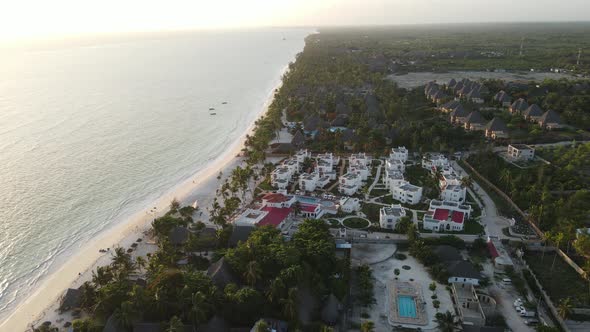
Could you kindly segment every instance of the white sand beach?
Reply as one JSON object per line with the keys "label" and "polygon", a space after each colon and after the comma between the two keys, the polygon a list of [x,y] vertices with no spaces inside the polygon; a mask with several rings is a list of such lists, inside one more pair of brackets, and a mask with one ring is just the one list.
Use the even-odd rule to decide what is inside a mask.
{"label": "white sand beach", "polygon": [[[220,171],[226,176],[236,167],[243,163],[243,158],[239,156],[244,144],[246,135],[253,131],[253,122],[244,133],[215,160],[204,169],[200,170],[188,179],[174,188],[154,202],[132,216],[128,220],[119,223],[103,233],[83,247],[80,251],[71,256],[57,271],[45,278],[36,290],[24,301],[15,310],[0,326],[0,331],[5,332],[31,331],[32,323],[35,327],[46,321],[51,321],[55,326],[60,327],[67,321],[71,321],[69,314],[60,315],[57,310],[59,306],[59,299],[68,288],[76,288],[85,282],[92,279],[92,272],[99,266],[108,264],[111,258],[111,252],[101,253],[100,249],[119,247],[128,248],[139,238],[143,239],[132,255],[142,255],[155,250],[155,245],[149,244],[144,233],[149,230],[151,222],[155,216],[163,215],[168,209],[171,201],[176,198],[183,205],[192,204],[196,199],[204,216],[213,199],[220,182],[217,178]],[[278,85],[271,91],[257,118],[266,113],[277,89],[282,85],[280,81]],[[287,65],[281,73],[280,77],[288,69]],[[149,212],[155,208],[155,213]]]}

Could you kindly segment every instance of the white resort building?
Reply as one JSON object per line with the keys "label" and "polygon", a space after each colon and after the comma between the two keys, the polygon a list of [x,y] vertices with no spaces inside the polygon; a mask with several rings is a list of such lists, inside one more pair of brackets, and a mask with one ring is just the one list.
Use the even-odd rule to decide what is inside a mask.
{"label": "white resort building", "polygon": [[405,147],[401,146],[403,147],[392,148],[392,150],[390,154],[390,159],[398,160],[404,163],[408,160],[408,151]]}
{"label": "white resort building", "polygon": [[360,175],[356,173],[347,173],[340,177],[339,182],[339,192],[345,195],[351,196],[357,193],[357,191],[361,188],[362,184],[362,180]]}
{"label": "white resort building", "polygon": [[436,168],[440,168],[445,167],[449,165],[449,162],[447,158],[443,155],[439,153],[431,153],[425,155],[422,160],[422,167],[426,169],[431,170],[432,170],[434,166]]}
{"label": "white resort building", "polygon": [[274,170],[272,171],[270,179],[271,179],[271,185],[278,188],[279,189],[286,189],[294,173],[292,173],[290,169],[287,167],[283,166],[279,166]]}
{"label": "white resort building", "polygon": [[395,229],[397,223],[400,218],[406,216],[406,211],[402,206],[398,204],[399,205],[392,205],[389,207],[381,207],[380,212],[379,219],[381,228],[391,229]]}
{"label": "white resort building", "polygon": [[423,224],[424,229],[437,232],[450,231],[463,231],[465,222],[470,218],[471,206],[454,202],[448,201],[432,200],[430,204],[429,211],[424,215]]}
{"label": "white resort building", "polygon": [[535,151],[534,147],[528,145],[522,144],[510,144],[507,150],[507,154],[510,159],[517,160],[521,160],[528,161],[533,160],[535,155]]}
{"label": "white resort building", "polygon": [[461,203],[465,201],[466,197],[466,187],[459,185],[448,185],[443,189],[442,188],[441,193],[440,198],[444,201],[449,201]]}
{"label": "white resort building", "polygon": [[361,207],[360,201],[358,198],[348,197],[344,197],[340,199],[340,209],[345,213],[351,213],[355,212],[360,211]]}
{"label": "white resort building", "polygon": [[400,186],[393,187],[391,191],[393,199],[400,201],[401,203],[414,205],[419,203],[422,197],[423,188],[418,186],[413,185],[406,181],[403,181]]}

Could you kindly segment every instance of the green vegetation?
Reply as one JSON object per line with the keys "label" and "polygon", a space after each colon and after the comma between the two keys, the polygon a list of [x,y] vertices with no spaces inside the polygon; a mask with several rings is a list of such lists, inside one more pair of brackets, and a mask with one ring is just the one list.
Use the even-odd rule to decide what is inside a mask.
{"label": "green vegetation", "polygon": [[[485,177],[505,193],[523,210],[528,210],[533,221],[544,231],[548,232],[549,238],[558,238],[550,235],[561,234],[558,245],[564,248],[569,247],[576,239],[575,230],[583,226],[587,218],[590,208],[587,203],[590,199],[590,193],[587,189],[590,185],[590,177],[587,169],[590,158],[590,144],[581,144],[574,148],[543,149],[539,152],[552,161],[550,165],[543,164],[530,168],[522,169],[507,163],[497,155],[489,151],[483,151],[468,158],[468,162]],[[507,209],[507,203],[492,190],[480,182],[502,210]],[[518,216],[512,212],[512,216]]]}
{"label": "green vegetation", "polygon": [[362,206],[362,211],[372,223],[378,224],[379,222],[379,212],[382,207],[381,205],[369,203],[364,203]]}
{"label": "green vegetation", "polygon": [[344,226],[351,228],[360,229],[362,229],[367,227],[371,224],[366,220],[361,218],[348,218],[343,221]]}
{"label": "green vegetation", "polygon": [[374,281],[371,268],[367,265],[362,265],[356,268],[356,272],[358,287],[358,292],[357,299],[362,306],[369,306],[375,303],[373,285]]}
{"label": "green vegetation", "polygon": [[437,181],[434,176],[432,176],[431,172],[418,165],[414,165],[406,168],[404,175],[405,179],[409,182],[415,185],[423,187],[423,195],[428,198],[432,199],[434,198],[438,198],[440,194],[440,190]]}
{"label": "green vegetation", "polygon": [[[229,266],[234,281],[220,289],[200,268],[190,265],[179,266],[177,262],[200,245],[207,247],[220,247],[218,240],[224,237],[222,232],[205,242],[195,240],[204,235],[190,233],[187,241],[183,244],[172,245],[168,234],[176,227],[182,227],[186,222],[171,213],[154,221],[154,232],[158,240],[158,250],[145,261],[139,257],[135,260],[122,248],[116,248],[110,265],[97,268],[93,275],[93,279],[82,286],[82,307],[91,317],[84,326],[100,325],[112,314],[124,328],[129,328],[137,321],[167,322],[171,325],[185,323],[197,326],[205,323],[215,314],[220,315],[232,324],[251,326],[260,317],[276,317],[290,322],[295,326],[303,326],[298,318],[299,294],[308,294],[316,303],[331,293],[342,299],[347,293],[348,263],[336,259],[334,241],[325,223],[320,220],[305,220],[290,242],[285,242],[279,231],[270,227],[262,227],[255,230],[246,242],[220,252]],[[146,285],[137,284],[129,278],[136,273],[146,273]],[[89,331],[85,328],[79,331]]]}
{"label": "green vegetation", "polygon": [[[588,281],[584,280],[575,270],[560,258],[555,259],[556,253],[547,253],[543,256],[543,254],[527,252],[525,256],[526,261],[553,302],[558,304],[562,299],[571,298],[576,307],[590,307],[590,290]],[[529,281],[529,285],[534,284]],[[556,263],[552,268],[553,262]]]}

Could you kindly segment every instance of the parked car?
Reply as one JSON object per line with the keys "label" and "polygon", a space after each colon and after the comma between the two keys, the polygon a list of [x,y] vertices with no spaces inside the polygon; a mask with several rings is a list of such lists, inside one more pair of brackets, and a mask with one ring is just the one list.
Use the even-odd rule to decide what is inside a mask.
{"label": "parked car", "polygon": [[527,319],[525,320],[525,324],[529,326],[535,326],[539,324],[539,320],[535,318],[531,318],[533,319]]}

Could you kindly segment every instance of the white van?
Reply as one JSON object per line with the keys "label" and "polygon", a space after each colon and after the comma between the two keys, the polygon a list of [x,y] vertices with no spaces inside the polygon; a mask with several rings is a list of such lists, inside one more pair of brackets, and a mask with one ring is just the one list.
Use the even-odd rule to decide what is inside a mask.
{"label": "white van", "polygon": [[510,278],[503,278],[502,281],[502,283],[506,285],[510,285],[512,283]]}

